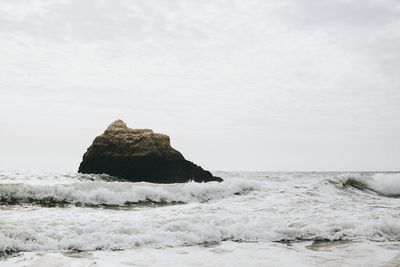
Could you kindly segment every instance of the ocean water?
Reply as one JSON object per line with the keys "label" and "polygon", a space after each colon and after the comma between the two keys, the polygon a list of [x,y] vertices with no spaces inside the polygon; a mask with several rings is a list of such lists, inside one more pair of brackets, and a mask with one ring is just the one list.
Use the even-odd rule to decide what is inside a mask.
{"label": "ocean water", "polygon": [[247,172],[216,172],[225,182],[173,184],[166,185],[117,181],[106,175],[94,175],[46,173],[10,172],[2,171],[0,175],[0,266],[400,266],[400,173],[363,173],[311,172],[307,173]]}

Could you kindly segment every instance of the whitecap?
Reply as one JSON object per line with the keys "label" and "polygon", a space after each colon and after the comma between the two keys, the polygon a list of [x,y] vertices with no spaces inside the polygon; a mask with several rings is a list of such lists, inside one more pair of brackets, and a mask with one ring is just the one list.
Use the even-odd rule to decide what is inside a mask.
{"label": "whitecap", "polygon": [[147,183],[112,182],[94,181],[83,181],[67,184],[44,185],[24,184],[0,184],[0,203],[13,204],[29,203],[50,205],[59,204],[100,205],[110,205],[121,206],[139,203],[151,202],[154,203],[179,203],[202,202],[220,199],[242,194],[257,189],[260,185],[256,182],[237,181],[229,183],[220,183],[216,182],[204,183],[199,183],[191,182],[182,184],[159,185]]}

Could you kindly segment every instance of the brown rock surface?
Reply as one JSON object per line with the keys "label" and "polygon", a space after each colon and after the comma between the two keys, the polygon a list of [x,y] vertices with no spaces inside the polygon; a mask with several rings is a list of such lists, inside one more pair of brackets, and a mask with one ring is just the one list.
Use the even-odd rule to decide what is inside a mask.
{"label": "brown rock surface", "polygon": [[185,159],[181,153],[170,146],[170,138],[166,135],[158,133],[154,133],[151,129],[131,129],[121,120],[117,120],[108,127],[103,134],[95,138],[92,144],[84,155],[78,171],[84,173],[92,173],[99,174],[104,173],[134,182],[143,181],[159,183],[178,183],[193,180],[197,182],[222,181],[220,177],[215,177],[208,171]]}

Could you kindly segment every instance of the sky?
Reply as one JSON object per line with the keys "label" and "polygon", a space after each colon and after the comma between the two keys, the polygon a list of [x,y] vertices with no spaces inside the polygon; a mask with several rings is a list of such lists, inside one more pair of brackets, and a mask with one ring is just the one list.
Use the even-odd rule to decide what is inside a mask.
{"label": "sky", "polygon": [[396,0],[158,0],[19,0],[1,0],[0,6],[0,170],[28,170],[76,172],[83,154],[96,136],[101,134],[110,123],[121,118],[132,128],[149,128],[169,135],[173,146],[188,159],[210,170],[255,171],[315,171],[400,170],[400,1]]}

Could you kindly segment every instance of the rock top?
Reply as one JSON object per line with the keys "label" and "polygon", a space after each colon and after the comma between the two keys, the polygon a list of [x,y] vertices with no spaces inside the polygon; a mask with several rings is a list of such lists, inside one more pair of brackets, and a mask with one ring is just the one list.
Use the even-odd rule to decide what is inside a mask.
{"label": "rock top", "polygon": [[155,133],[150,129],[131,129],[121,120],[117,120],[110,124],[103,134],[95,138],[92,144],[84,155],[78,171],[81,173],[107,174],[134,182],[144,181],[158,183],[179,183],[193,180],[197,182],[222,181],[220,177],[215,177],[208,171],[185,159],[181,153],[171,147],[169,136],[159,133]]}

